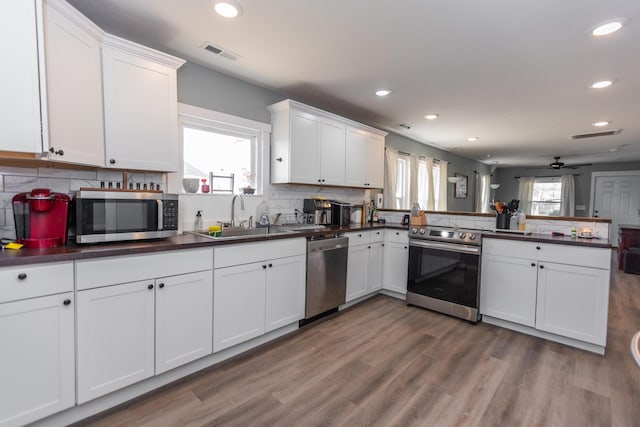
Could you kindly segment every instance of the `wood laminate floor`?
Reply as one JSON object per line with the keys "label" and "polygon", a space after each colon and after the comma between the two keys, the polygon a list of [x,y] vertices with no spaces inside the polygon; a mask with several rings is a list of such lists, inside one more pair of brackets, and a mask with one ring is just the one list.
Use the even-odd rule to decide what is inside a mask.
{"label": "wood laminate floor", "polygon": [[83,425],[102,426],[413,426],[640,426],[640,371],[630,355],[630,339],[640,327],[640,276],[623,274],[616,269],[612,272],[607,351],[604,357],[486,324],[471,325],[463,321],[425,310],[406,306],[402,301],[379,295],[354,308],[250,354],[226,363],[133,402]]}

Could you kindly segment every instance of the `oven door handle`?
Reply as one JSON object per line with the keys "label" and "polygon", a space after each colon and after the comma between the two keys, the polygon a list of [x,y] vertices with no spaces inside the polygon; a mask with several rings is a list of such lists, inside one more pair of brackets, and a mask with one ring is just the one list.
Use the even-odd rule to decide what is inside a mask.
{"label": "oven door handle", "polygon": [[458,244],[452,244],[433,242],[419,241],[411,239],[409,243],[409,247],[415,247],[432,249],[443,250],[453,252],[464,253],[476,255],[480,255],[480,248],[466,245]]}

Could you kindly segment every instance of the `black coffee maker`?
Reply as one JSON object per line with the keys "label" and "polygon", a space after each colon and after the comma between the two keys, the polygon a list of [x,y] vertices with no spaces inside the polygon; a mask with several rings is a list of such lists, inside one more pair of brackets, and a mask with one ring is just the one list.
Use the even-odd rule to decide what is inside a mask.
{"label": "black coffee maker", "polygon": [[330,225],[332,222],[332,215],[331,202],[323,199],[304,199],[303,204],[303,212],[306,214],[307,224],[324,225]]}

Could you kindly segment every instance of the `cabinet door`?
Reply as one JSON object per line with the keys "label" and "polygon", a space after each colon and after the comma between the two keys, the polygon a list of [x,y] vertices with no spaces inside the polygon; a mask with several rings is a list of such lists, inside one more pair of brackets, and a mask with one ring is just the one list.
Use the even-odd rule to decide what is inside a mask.
{"label": "cabinet door", "polygon": [[403,294],[406,294],[407,286],[408,262],[408,243],[391,243],[385,242],[384,253],[384,279],[383,288]]}
{"label": "cabinet door", "polygon": [[347,127],[346,146],[346,185],[357,187],[367,187],[367,172],[366,161],[368,161],[367,152],[367,136],[366,132],[351,127]]}
{"label": "cabinet door", "polygon": [[261,335],[265,332],[265,303],[266,293],[265,289],[267,262],[222,268],[214,270],[214,352],[219,351]]}
{"label": "cabinet door", "polygon": [[345,157],[346,127],[344,124],[334,121],[323,119],[321,123],[320,140],[320,176],[322,184],[329,185],[345,185]]}
{"label": "cabinet door", "polygon": [[609,282],[609,270],[598,269],[545,262],[540,262],[538,273],[537,306],[536,327],[538,329],[602,346],[606,346],[606,330],[608,310]]}
{"label": "cabinet door", "polygon": [[212,353],[213,327],[213,274],[210,270],[201,272],[156,279],[156,336],[155,369],[156,375]]}
{"label": "cabinet door", "polygon": [[319,150],[320,118],[314,115],[304,112],[295,110],[291,110],[290,122],[291,154],[291,162],[290,166],[291,174],[291,181],[298,183],[316,184],[320,183],[319,160]]}
{"label": "cabinet door", "polygon": [[102,49],[106,154],[107,166],[112,167],[130,169],[168,171],[177,171],[178,147],[176,73],[175,69],[105,45]]}
{"label": "cabinet door", "polygon": [[369,255],[367,273],[367,292],[371,292],[382,289],[382,286],[384,277],[383,275],[384,271],[383,267],[384,247],[384,242],[378,242],[376,243],[372,243],[369,247]]}
{"label": "cabinet door", "polygon": [[36,22],[36,0],[2,0],[0,4],[0,50],[3,56],[4,66],[0,67],[0,136],[0,150],[38,153],[42,151],[38,57],[38,46]]}
{"label": "cabinet door", "polygon": [[368,245],[351,246],[350,244],[348,251],[347,275],[346,298],[346,303],[364,295],[367,293],[367,274],[368,262],[370,250]]}
{"label": "cabinet door", "polygon": [[77,345],[78,403],[83,403],[154,375],[154,286],[152,281],[141,281],[121,285],[111,286],[77,292]]}
{"label": "cabinet door", "polygon": [[[101,31],[96,28],[91,32],[87,29],[95,26],[84,17],[67,6],[56,3],[54,7],[46,1],[44,11],[44,27],[46,78],[46,94],[48,125],[48,142],[44,149],[51,148],[55,151],[49,154],[49,159],[59,161],[89,165],[104,166],[104,142],[102,88],[100,53],[100,43],[96,35]],[[64,7],[76,16],[73,21],[55,9]],[[83,28],[77,22],[84,22]]]}
{"label": "cabinet door", "polygon": [[0,355],[0,425],[24,425],[57,412],[74,405],[75,399],[74,326],[74,309],[73,292],[0,304],[0,336],[2,340]]}
{"label": "cabinet door", "polygon": [[271,331],[304,318],[305,308],[306,257],[301,255],[296,257],[278,259],[268,262],[266,289],[266,332]]}
{"label": "cabinet door", "polygon": [[481,289],[480,312],[486,315],[532,327],[535,326],[537,263],[526,259],[506,257],[502,255],[491,255],[483,254],[481,270]]}
{"label": "cabinet door", "polygon": [[385,141],[384,137],[374,134],[369,133],[367,136],[367,145],[365,155],[366,175],[365,182],[367,183],[367,187],[383,189],[384,185],[384,147]]}

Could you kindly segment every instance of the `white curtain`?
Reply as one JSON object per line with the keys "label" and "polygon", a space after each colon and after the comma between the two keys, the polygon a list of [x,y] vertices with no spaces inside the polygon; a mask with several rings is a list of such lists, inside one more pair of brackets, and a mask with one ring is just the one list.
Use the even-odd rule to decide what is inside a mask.
{"label": "white curtain", "polygon": [[431,211],[435,210],[435,195],[434,197],[435,189],[434,183],[433,164],[433,158],[428,157],[425,159],[426,167],[427,184],[426,193],[427,191],[426,204],[425,209]]}
{"label": "white curtain", "polygon": [[562,175],[561,180],[561,203],[560,216],[575,216],[575,190],[574,175]]}
{"label": "white curtain", "polygon": [[410,156],[410,162],[409,170],[410,174],[409,181],[409,206],[413,206],[413,202],[418,202],[419,198],[419,186],[418,182],[419,166],[419,158],[416,156]]}
{"label": "white curtain", "polygon": [[438,204],[435,210],[442,211],[447,211],[447,195],[448,179],[447,181],[448,173],[448,167],[447,169],[448,162],[440,160],[439,165],[439,182],[437,183],[439,191],[438,192]]}
{"label": "white curtain", "polygon": [[398,151],[389,149],[387,148],[385,152],[385,171],[384,194],[384,198],[383,207],[389,209],[397,209],[396,202],[397,181],[398,169]]}
{"label": "white curtain", "polygon": [[535,179],[535,177],[520,177],[519,180],[518,198],[520,201],[519,207],[524,214],[531,215],[531,210],[533,195],[533,190]]}
{"label": "white curtain", "polygon": [[490,180],[491,176],[487,174],[488,175],[477,174],[476,184],[476,188],[475,211],[479,213],[490,213],[490,207],[489,209],[491,191],[490,186]]}

